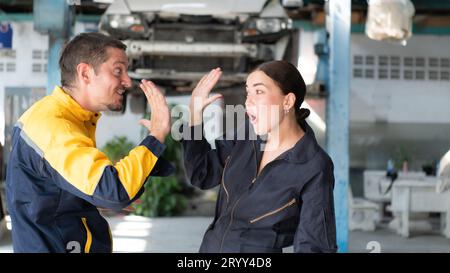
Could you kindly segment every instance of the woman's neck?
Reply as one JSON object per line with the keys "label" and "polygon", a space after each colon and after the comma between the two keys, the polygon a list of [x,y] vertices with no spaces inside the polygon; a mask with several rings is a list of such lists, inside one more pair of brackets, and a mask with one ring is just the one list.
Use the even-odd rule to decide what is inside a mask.
{"label": "woman's neck", "polygon": [[298,123],[295,118],[289,118],[287,117],[283,119],[278,128],[273,128],[271,132],[268,135],[267,141],[265,146],[267,151],[269,149],[274,151],[277,150],[286,150],[294,146],[298,141],[298,140],[302,138],[305,133]]}

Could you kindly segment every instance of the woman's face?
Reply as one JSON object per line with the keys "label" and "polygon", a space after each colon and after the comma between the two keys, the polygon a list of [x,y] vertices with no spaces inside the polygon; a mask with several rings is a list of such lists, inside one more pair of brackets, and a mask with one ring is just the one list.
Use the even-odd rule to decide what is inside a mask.
{"label": "woman's face", "polygon": [[245,104],[247,113],[257,135],[264,135],[269,133],[278,127],[284,117],[284,108],[283,106],[286,102],[286,97],[276,83],[262,71],[255,71],[248,76],[246,83],[247,98]]}

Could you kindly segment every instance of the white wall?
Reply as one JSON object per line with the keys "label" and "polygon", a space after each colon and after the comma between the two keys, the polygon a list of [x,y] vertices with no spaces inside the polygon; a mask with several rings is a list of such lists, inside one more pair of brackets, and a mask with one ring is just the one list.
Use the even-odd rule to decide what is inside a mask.
{"label": "white wall", "polygon": [[[450,67],[430,67],[430,58],[450,59],[450,36],[414,35],[405,47],[398,45],[370,40],[364,34],[352,35],[351,64],[355,55],[366,56],[374,56],[375,65],[353,65],[353,68],[374,69],[375,79],[359,78],[351,77],[351,107],[350,118],[352,122],[371,122],[380,121],[392,123],[450,123],[450,79],[440,79],[434,80],[429,78],[429,71],[437,71],[439,75],[443,71],[450,72]],[[399,56],[401,61],[399,68],[400,74],[400,79],[379,79],[377,72],[381,67],[377,64],[379,56]],[[421,58],[425,61],[423,67],[414,65],[410,67],[404,65],[404,60],[409,57]],[[408,80],[403,78],[405,70],[412,71],[414,76],[417,71],[424,71],[424,79],[416,79]],[[398,69],[389,64],[386,70]]]}
{"label": "white wall", "polygon": [[[0,56],[0,63],[3,63],[4,70],[0,74],[0,133],[0,141],[3,146],[4,144],[4,133],[5,111],[4,107],[5,89],[7,87],[45,87],[47,75],[45,71],[39,72],[32,72],[32,66],[34,63],[44,65],[48,62],[43,53],[48,49],[48,37],[33,30],[33,26],[32,22],[13,22],[11,23],[13,30],[13,50],[15,50],[15,58]],[[32,54],[33,50],[41,50],[43,54],[41,59],[32,59]],[[7,72],[6,69],[7,63],[15,63],[15,72]]]}
{"label": "white wall", "polygon": [[[387,160],[396,154],[401,147],[410,158],[410,167],[416,170],[421,170],[421,165],[432,160],[438,160],[450,147],[450,140],[448,136],[450,132],[450,36],[413,35],[406,46],[402,46],[390,43],[370,40],[363,34],[352,34],[351,53],[351,71],[350,110],[351,132],[350,137],[352,166],[359,166],[371,168],[385,168]],[[372,78],[366,76],[366,72],[373,72]],[[362,62],[354,63],[358,55]],[[369,61],[373,56],[373,64]]]}
{"label": "white wall", "polygon": [[[351,34],[351,64],[355,55],[364,56],[373,56],[375,64],[354,66],[351,67],[350,118],[351,122],[367,122],[372,123],[378,121],[393,123],[450,123],[450,80],[430,80],[428,74],[430,70],[435,70],[439,73],[443,71],[450,71],[450,67],[435,69],[429,66],[429,58],[450,58],[450,36],[413,35],[406,46],[402,46],[390,43],[370,40],[365,34]],[[317,57],[314,52],[314,44],[317,37],[312,31],[301,31],[299,49],[300,54],[298,67],[307,84],[311,84],[314,80],[317,63]],[[398,56],[401,62],[399,67],[400,79],[379,79],[377,73],[379,68],[378,61],[378,56]],[[402,65],[405,57],[423,57],[425,61],[423,68],[414,66],[410,69],[414,74],[417,69],[425,73],[423,80],[403,80],[403,71],[409,68]],[[373,79],[353,77],[353,68],[362,68],[364,74],[366,68],[374,69],[375,74]],[[388,63],[387,70],[393,68]]]}
{"label": "white wall", "polygon": [[[417,169],[424,161],[439,159],[450,147],[450,104],[450,79],[441,79],[441,72],[447,75],[450,71],[450,67],[440,67],[441,60],[450,60],[450,36],[424,35],[418,35],[414,34],[405,46],[371,40],[362,33],[358,34],[353,33],[351,37],[350,100],[350,147],[352,166],[379,168],[384,168],[385,163],[394,150],[401,146],[407,147],[408,151],[416,164]],[[317,37],[312,31],[301,31],[299,49],[299,69],[307,83],[313,83],[317,61],[313,48]],[[315,101],[309,101],[314,111],[323,119],[325,111],[320,107],[325,104],[320,99]],[[379,56],[387,56],[388,62],[387,66],[379,65]],[[380,79],[379,69],[385,69],[388,73],[386,79]],[[398,69],[398,79],[391,79],[391,70]],[[362,64],[354,64],[354,56],[362,56]],[[373,78],[365,78],[366,69],[373,70]],[[405,79],[404,71],[411,71],[414,79]],[[430,78],[429,71],[437,71],[439,75],[437,79]],[[391,57],[398,57],[399,62],[398,66],[391,64]],[[431,66],[430,58],[439,60],[438,67]],[[412,66],[405,66],[405,58],[412,58]],[[368,56],[373,56],[373,65],[365,63]],[[354,69],[359,69],[363,77],[355,77]],[[422,71],[423,79],[416,79],[416,71]],[[423,60],[423,66],[417,66],[416,59]]]}

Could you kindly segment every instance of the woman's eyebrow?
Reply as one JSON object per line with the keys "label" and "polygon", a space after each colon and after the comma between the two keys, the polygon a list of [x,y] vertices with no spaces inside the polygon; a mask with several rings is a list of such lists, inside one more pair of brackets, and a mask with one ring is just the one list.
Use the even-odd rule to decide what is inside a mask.
{"label": "woman's eyebrow", "polygon": [[[261,85],[265,87],[267,86],[263,83],[261,82],[259,83],[257,83],[253,84],[253,87],[260,86]],[[246,83],[245,87],[248,88],[248,86]]]}

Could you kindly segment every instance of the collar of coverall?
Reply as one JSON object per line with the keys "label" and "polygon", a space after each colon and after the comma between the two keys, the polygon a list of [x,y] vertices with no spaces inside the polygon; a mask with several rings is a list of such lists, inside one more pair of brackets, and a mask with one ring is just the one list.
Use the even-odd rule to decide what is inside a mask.
{"label": "collar of coverall", "polygon": [[83,109],[72,97],[62,90],[62,88],[58,86],[55,86],[52,95],[54,97],[65,105],[66,105],[69,110],[74,114],[76,118],[84,122],[85,121],[90,121],[95,122],[101,117],[101,113],[99,112],[96,113]]}

